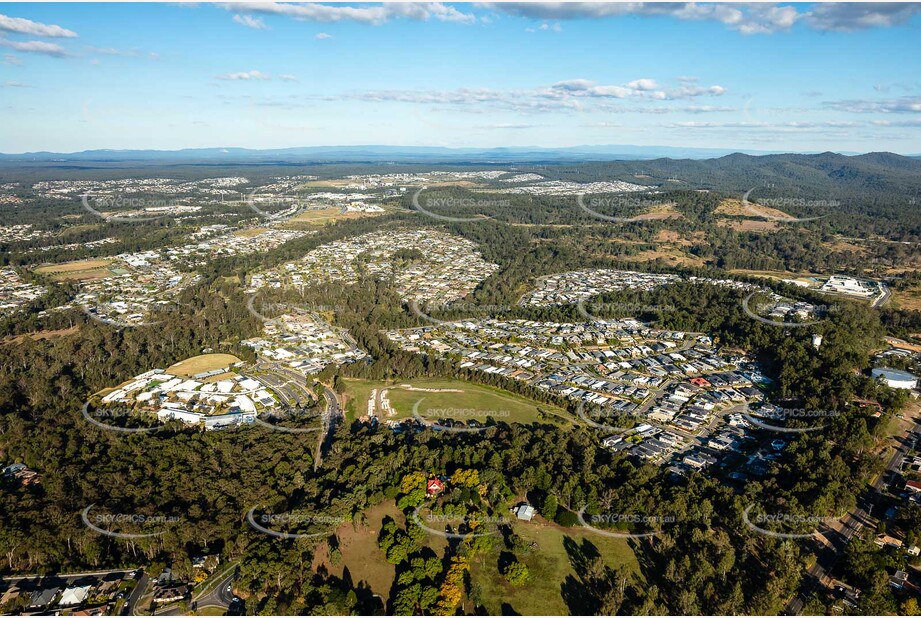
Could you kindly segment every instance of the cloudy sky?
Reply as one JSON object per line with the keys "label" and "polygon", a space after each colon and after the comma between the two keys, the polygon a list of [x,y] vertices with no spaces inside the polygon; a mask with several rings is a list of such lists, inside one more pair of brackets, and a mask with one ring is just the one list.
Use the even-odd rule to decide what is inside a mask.
{"label": "cloudy sky", "polygon": [[273,147],[364,144],[419,145],[460,147],[631,144],[801,151],[888,151],[921,154],[921,4],[521,3],[424,3],[406,4],[229,3],[225,4],[0,4],[0,152],[71,151],[100,148]]}

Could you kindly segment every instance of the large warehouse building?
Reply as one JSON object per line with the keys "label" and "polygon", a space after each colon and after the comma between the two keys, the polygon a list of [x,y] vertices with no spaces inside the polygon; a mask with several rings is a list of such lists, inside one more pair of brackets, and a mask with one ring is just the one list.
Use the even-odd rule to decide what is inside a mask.
{"label": "large warehouse building", "polygon": [[892,388],[903,389],[915,389],[917,386],[918,378],[912,374],[905,371],[887,368],[874,368],[872,371],[872,376],[882,381]]}

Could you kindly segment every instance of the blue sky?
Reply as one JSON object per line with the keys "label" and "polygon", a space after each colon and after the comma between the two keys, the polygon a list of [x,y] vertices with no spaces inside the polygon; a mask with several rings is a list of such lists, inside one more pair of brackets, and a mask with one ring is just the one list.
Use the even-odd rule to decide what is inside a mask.
{"label": "blue sky", "polygon": [[921,4],[653,4],[535,3],[471,4],[430,2],[411,4],[0,4],[0,152],[69,151],[99,148],[281,147],[323,145],[378,144],[463,147],[628,144],[801,151],[889,151],[921,154]]}

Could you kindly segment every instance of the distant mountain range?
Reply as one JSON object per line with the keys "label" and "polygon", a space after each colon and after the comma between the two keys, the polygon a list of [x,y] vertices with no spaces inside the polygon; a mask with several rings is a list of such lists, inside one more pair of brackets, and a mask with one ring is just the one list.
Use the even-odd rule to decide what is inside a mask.
{"label": "distant mountain range", "polygon": [[254,150],[235,148],[190,149],[175,151],[137,150],[128,151],[100,150],[66,154],[34,153],[0,156],[0,179],[15,177],[25,181],[55,178],[111,178],[153,173],[185,174],[192,178],[204,174],[253,174],[257,168],[267,174],[291,173],[291,169],[330,165],[354,169],[350,173],[363,169],[417,172],[440,166],[448,168],[506,168],[539,173],[549,179],[582,182],[613,179],[671,188],[693,187],[740,193],[756,187],[792,195],[820,195],[885,199],[910,203],[921,201],[921,158],[881,152],[854,155],[830,152],[810,154],[773,153],[750,154],[713,149],[633,146],[587,146],[555,149],[531,148],[457,149],[435,147],[345,146]]}
{"label": "distant mountain range", "polygon": [[323,146],[257,150],[241,148],[208,148],[173,150],[91,150],[69,153],[36,152],[17,154],[0,154],[0,161],[31,162],[152,162],[162,161],[183,162],[195,161],[216,163],[323,162],[437,162],[441,163],[460,162],[470,163],[555,162],[627,160],[644,160],[666,157],[676,159],[708,159],[740,152],[753,155],[784,154],[778,151],[741,151],[732,149],[621,145],[580,146],[557,148],[527,147],[491,148],[462,148],[360,145],[356,146]]}
{"label": "distant mountain range", "polygon": [[823,192],[839,197],[852,196],[881,196],[910,203],[912,199],[921,201],[921,159],[883,152],[849,156],[830,152],[815,154],[778,154],[755,156],[740,153],[704,160],[661,158],[649,160],[626,160],[602,162],[585,162],[579,165],[564,164],[545,168],[547,174],[562,180],[587,181],[602,177],[629,181],[641,178],[643,183],[674,187],[689,186],[736,192],[757,188],[761,193],[770,188],[792,195],[802,192],[814,195]]}

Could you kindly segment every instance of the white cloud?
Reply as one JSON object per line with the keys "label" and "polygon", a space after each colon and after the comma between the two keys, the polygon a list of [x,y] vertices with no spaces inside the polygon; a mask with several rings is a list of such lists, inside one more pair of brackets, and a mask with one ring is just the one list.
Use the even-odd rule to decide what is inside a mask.
{"label": "white cloud", "polygon": [[654,90],[658,88],[657,83],[652,79],[639,79],[628,83],[627,87],[642,91]]}
{"label": "white cloud", "polygon": [[293,75],[285,74],[279,75],[279,77],[280,81],[292,82],[297,82],[299,81],[297,77]]}
{"label": "white cloud", "polygon": [[239,24],[253,29],[264,30],[271,29],[266,24],[262,18],[249,15],[234,14],[233,21]]}
{"label": "white cloud", "polygon": [[270,80],[271,76],[256,70],[250,70],[252,71],[230,73],[217,76],[217,79],[223,80],[236,81]]}
{"label": "white cloud", "polygon": [[921,127],[921,119],[909,119],[907,120],[892,121],[886,120],[875,120],[870,123],[876,126],[891,127]]}
{"label": "white cloud", "polygon": [[797,22],[818,30],[845,32],[874,28],[883,28],[906,24],[916,15],[921,14],[921,3],[905,2],[817,2],[801,12],[794,6],[768,2],[729,3],[663,2],[499,2],[480,5],[498,12],[539,20],[596,19],[630,15],[649,17],[663,16],[688,21],[714,21],[743,34],[768,34],[790,30]]}
{"label": "white cloud", "polygon": [[859,127],[861,123],[842,121],[795,121],[774,123],[745,121],[735,122],[712,122],[684,121],[680,122],[667,123],[660,125],[666,128],[693,129],[765,129],[790,132],[801,131],[813,131],[821,129],[838,129]]}
{"label": "white cloud", "polygon": [[64,57],[69,55],[66,50],[57,44],[40,41],[12,41],[5,39],[0,39],[0,46],[5,46],[23,52],[40,54],[58,57]]}
{"label": "white cloud", "polygon": [[286,15],[299,20],[329,23],[352,21],[374,25],[379,25],[395,19],[403,18],[419,21],[434,19],[438,21],[472,24],[477,20],[474,15],[461,12],[457,8],[438,2],[388,3],[381,5],[362,5],[358,6],[328,5],[313,3],[302,3],[296,4],[272,2],[265,3],[255,2],[241,2],[222,5],[228,10],[249,13]]}
{"label": "white cloud", "polygon": [[0,13],[0,31],[12,32],[13,33],[56,38],[73,38],[79,36],[74,32],[56,25],[46,24],[41,23],[22,18],[10,17]]}
{"label": "white cloud", "polygon": [[123,57],[146,57],[151,60],[159,60],[159,54],[152,52],[148,52],[146,53],[136,49],[121,49],[108,47],[103,48],[92,46],[87,46],[87,51],[94,54]]}
{"label": "white cloud", "polygon": [[551,24],[545,22],[536,28],[526,28],[527,32],[547,31],[560,32],[562,31],[562,26],[558,22],[551,25]]}
{"label": "white cloud", "polygon": [[609,98],[626,98],[630,97],[647,98],[655,100],[671,100],[692,98],[707,95],[718,96],[723,94],[727,91],[723,86],[717,85],[706,87],[684,84],[675,88],[660,89],[656,81],[652,79],[640,79],[631,81],[624,85],[597,85],[593,82],[583,79],[577,79],[558,82],[550,86],[550,92],[563,93],[574,96]]}
{"label": "white cloud", "polygon": [[32,88],[27,84],[16,81],[6,81],[1,84],[5,88]]}
{"label": "white cloud", "polygon": [[316,34],[314,38],[318,40],[326,40],[334,38],[333,35],[324,32],[319,32],[321,33]]}
{"label": "white cloud", "polygon": [[602,85],[586,79],[563,80],[548,86],[529,89],[506,90],[461,88],[453,90],[427,91],[384,90],[320,96],[313,98],[329,101],[347,99],[378,103],[387,102],[448,107],[453,111],[479,113],[487,109],[529,113],[569,111],[588,111],[654,113],[668,113],[679,109],[693,113],[732,111],[732,108],[707,106],[675,107],[624,107],[616,100],[651,101],[670,101],[707,96],[719,96],[726,90],[721,86],[704,87],[693,85],[681,85],[674,88],[661,87],[655,80],[644,78],[621,85]]}
{"label": "white cloud", "polygon": [[497,130],[523,130],[537,128],[545,126],[546,125],[536,124],[498,123],[496,124],[480,125],[473,127],[474,129]]}
{"label": "white cloud", "polygon": [[4,54],[3,57],[2,64],[10,66],[19,66],[22,64],[22,60],[19,57],[12,54]]}
{"label": "white cloud", "polygon": [[507,3],[486,3],[482,5],[495,11],[523,17],[544,20],[551,20],[604,18],[631,15],[652,17],[667,16],[682,20],[705,21],[716,21],[744,34],[760,34],[789,30],[802,16],[794,7],[755,3],[743,4],[679,2],[538,2],[534,3],[511,2]]}
{"label": "white cloud", "polygon": [[836,110],[857,113],[916,113],[921,112],[921,97],[915,96],[907,96],[894,99],[878,100],[850,100],[830,101],[825,103],[826,106]]}
{"label": "white cloud", "polygon": [[879,27],[890,27],[906,23],[915,15],[921,14],[921,4],[905,2],[896,2],[858,3],[816,3],[807,18],[807,23],[816,29],[833,31],[846,32]]}

